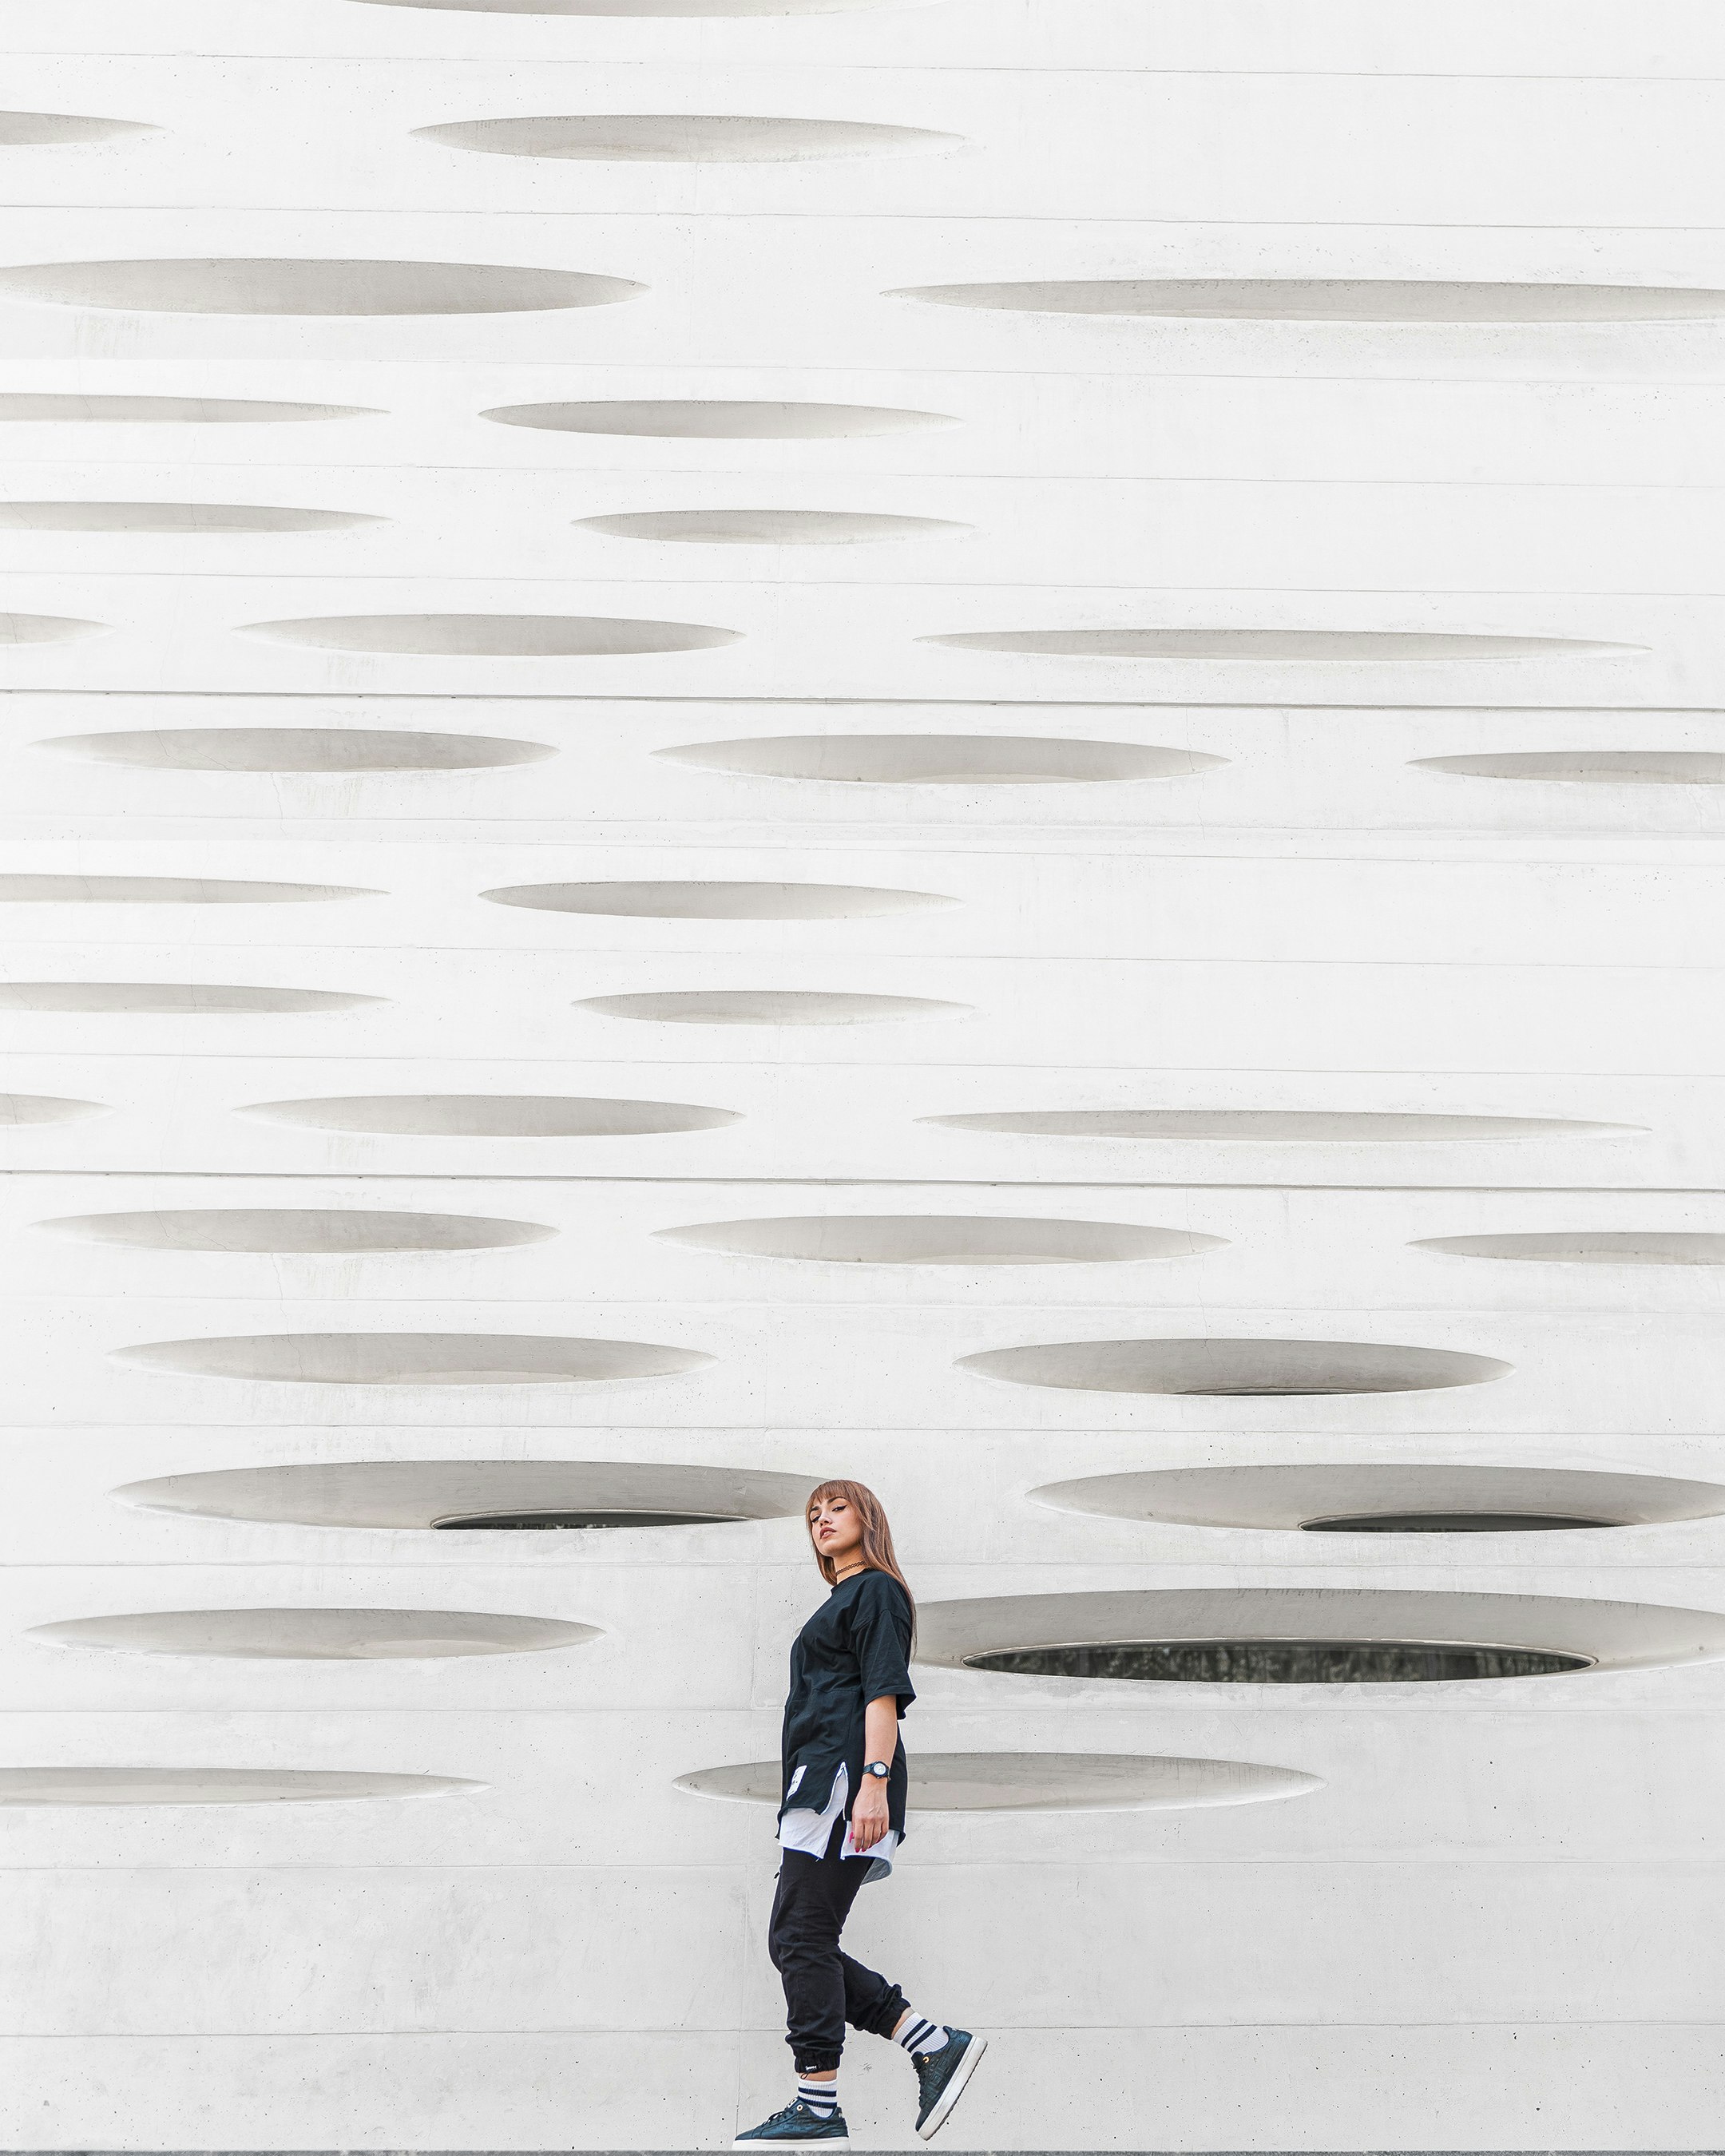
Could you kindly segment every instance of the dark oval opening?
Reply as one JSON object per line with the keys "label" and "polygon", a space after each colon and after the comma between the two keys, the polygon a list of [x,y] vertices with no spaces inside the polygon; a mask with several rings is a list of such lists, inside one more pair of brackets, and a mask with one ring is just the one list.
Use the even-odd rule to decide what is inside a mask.
{"label": "dark oval opening", "polygon": [[1105,1642],[999,1650],[964,1657],[964,1667],[1004,1673],[1170,1682],[1280,1684],[1378,1683],[1521,1677],[1577,1671],[1591,1666],[1591,1658],[1584,1655],[1491,1645],[1440,1642],[1230,1639],[1203,1640]]}
{"label": "dark oval opening", "polygon": [[667,1527],[740,1522],[746,1516],[731,1513],[627,1510],[584,1509],[491,1512],[453,1516],[431,1522],[438,1530],[572,1530]]}
{"label": "dark oval opening", "polygon": [[1332,1397],[1343,1393],[1377,1389],[1339,1383],[1331,1385],[1292,1383],[1283,1384],[1233,1384],[1222,1383],[1188,1385],[1180,1389],[1189,1397],[1255,1399]]}
{"label": "dark oval opening", "polygon": [[1481,1511],[1433,1511],[1347,1515],[1314,1518],[1299,1522],[1301,1531],[1317,1532],[1378,1533],[1519,1532],[1605,1529],[1625,1523],[1603,1518],[1550,1513]]}

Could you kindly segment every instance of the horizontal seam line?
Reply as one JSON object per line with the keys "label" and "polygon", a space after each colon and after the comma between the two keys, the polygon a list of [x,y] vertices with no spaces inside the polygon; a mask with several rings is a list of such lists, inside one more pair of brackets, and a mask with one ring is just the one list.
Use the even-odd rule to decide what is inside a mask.
{"label": "horizontal seam line", "polygon": [[[1592,1704],[1566,1700],[1563,1706],[1466,1709],[1446,1702],[1407,1702],[1391,1703],[1347,1700],[1254,1703],[1249,1707],[1228,1702],[1157,1702],[1117,1707],[1064,1697],[1012,1705],[1013,1711],[1066,1722],[1073,1714],[1130,1716],[1139,1727],[1150,1717],[1168,1713],[1213,1717],[1230,1713],[1250,1714],[1255,1725],[1263,1715],[1301,1716],[1365,1713],[1439,1719],[1448,1727],[1465,1712],[1497,1726],[1520,1715],[1532,1730],[1549,1716],[1686,1715],[1717,1721],[1718,1705],[1690,1706],[1654,1700],[1604,1701]],[[557,1715],[579,1717],[641,1716],[645,1710],[637,1705],[624,1708],[593,1705],[515,1705],[500,1707],[439,1703],[404,1707],[366,1702],[345,1704],[326,1701],[315,1704],[238,1708],[230,1702],[139,1707],[107,1706],[0,1709],[0,1719],[23,1721],[59,1717],[91,1722],[121,1719],[172,1719],[177,1726],[189,1717],[219,1719],[225,1727],[243,1716],[270,1723],[290,1715],[373,1718],[381,1716],[437,1717],[446,1724],[455,1717]],[[782,1713],[781,1704],[768,1707],[727,1709],[672,1705],[650,1710],[659,1716],[751,1713],[768,1722]],[[1009,1703],[997,1697],[986,1702],[944,1703],[937,1711],[953,1715],[1004,1712]],[[81,1760],[49,1763],[58,1769],[81,1768],[93,1763]],[[1584,1674],[1559,1680],[1569,1686],[1599,1681]],[[1646,1671],[1617,1671],[1617,1676],[1646,1676]],[[1337,1686],[1322,1688],[1327,1692],[1364,1688]],[[280,1762],[265,1763],[270,1771],[280,1769]],[[1535,1681],[1518,1679],[1482,1681]]]}
{"label": "horizontal seam line", "polygon": [[[901,483],[934,486],[962,486],[968,484],[1054,485],[1079,484],[1189,485],[1471,488],[1483,490],[1543,490],[1693,494],[1725,492],[1725,480],[1582,480],[1458,478],[1401,475],[1332,477],[1311,475],[1158,471],[1034,470],[1005,472],[941,469],[806,471],[764,466],[758,470],[711,465],[595,465],[592,464],[511,465],[471,463],[349,463],[345,465],[253,462],[223,464],[203,461],[175,467],[180,472],[197,475],[264,470],[286,475],[308,471],[346,474],[352,472],[492,474],[512,480],[542,478],[557,482],[615,477],[638,485],[644,481],[683,479],[803,485],[833,483],[839,485]],[[150,467],[152,459],[85,459],[69,457],[8,459],[13,470],[29,470],[39,465],[59,468],[98,462],[104,470],[126,471],[135,463]],[[213,537],[231,543],[235,536],[310,536],[316,534],[236,534],[215,531],[131,536]],[[464,415],[425,415],[429,424],[459,424]],[[0,424],[59,424],[64,422],[12,420],[0,413]],[[731,508],[729,504],[701,504],[701,510]],[[786,504],[773,506],[801,509],[808,505]],[[228,574],[226,570],[187,573]],[[135,420],[132,424],[171,424]],[[72,393],[75,395],[99,395],[105,393]],[[0,392],[3,395],[33,393]]]}
{"label": "horizontal seam line", "polygon": [[[1654,233],[1714,234],[1725,226],[1706,223],[1653,223],[1472,219],[1112,216],[1081,210],[1049,214],[1024,211],[943,209],[920,212],[902,208],[819,208],[804,210],[759,208],[716,209],[690,203],[657,208],[627,203],[587,209],[522,204],[469,208],[442,207],[431,210],[414,202],[319,203],[302,201],[203,203],[127,200],[106,202],[0,202],[0,210],[73,217],[105,211],[144,214],[320,216],[357,219],[373,217],[652,222],[786,223],[1115,226],[1186,229],[1366,230],[1393,234],[1408,231],[1566,233],[1592,242],[1603,234]],[[1620,331],[1638,327],[1686,328],[1702,316],[1638,322],[1632,317],[1623,320],[1563,321],[1394,321],[1385,325],[1323,320],[1317,326],[1351,331],[1363,326],[1444,333],[1486,329]],[[101,304],[44,299],[33,294],[0,294],[0,305],[58,306],[73,312],[106,312]],[[1051,313],[1050,319],[1143,322],[1214,323],[1216,317],[1063,316]],[[923,304],[915,289],[875,288],[858,290],[857,300],[899,300]],[[1409,280],[1593,284],[1604,280],[1572,275],[1558,279]],[[1288,318],[1247,318],[1251,327],[1307,327]],[[670,285],[650,285],[620,302],[672,295]],[[973,151],[1010,155],[1008,146],[971,141],[964,146]],[[1221,318],[1224,327],[1239,327],[1240,318]]]}
{"label": "horizontal seam line", "polygon": [[[552,703],[812,708],[835,711],[906,706],[919,708],[957,707],[1031,712],[1157,710],[1230,712],[1259,710],[1273,713],[1343,711],[1473,716],[1511,716],[1725,717],[1725,706],[1464,703],[1420,704],[1409,702],[1178,698],[1143,696],[1021,698],[1004,695],[960,697],[931,696],[739,696],[507,689],[495,691],[431,690],[153,689],[95,685],[0,687],[0,698],[63,696],[88,698],[237,701],[313,701],[340,705],[357,701],[482,702],[491,705]],[[236,774],[243,776],[316,778],[316,774]],[[367,774],[336,773],[346,783]]]}
{"label": "horizontal seam line", "polygon": [[[1656,74],[1556,74],[1490,71],[1334,69],[1069,67],[1050,69],[1033,63],[984,67],[937,61],[895,64],[856,60],[777,61],[746,58],[721,64],[762,72],[798,70],[820,65],[851,73],[1055,74],[1087,76],[1266,78],[1425,80],[1506,80],[1706,85],[1725,80],[1725,76]],[[568,54],[501,52],[496,54],[294,52],[185,53],[162,49],[120,51],[76,48],[13,49],[12,57],[105,61],[120,58],[157,59],[171,64],[187,57],[234,65],[280,59],[384,67],[418,64],[432,67],[454,60],[505,66],[547,62],[553,65],[653,68],[700,65],[700,62],[628,55],[609,59],[572,52]]]}
{"label": "horizontal seam line", "polygon": [[[551,959],[572,968],[629,964],[632,981],[657,963],[667,966],[686,963],[757,965],[762,973],[783,967],[787,960],[814,958],[829,968],[915,966],[924,986],[939,985],[926,978],[931,968],[959,969],[968,966],[1117,967],[1144,969],[1322,968],[1339,973],[1378,971],[1414,973],[1435,971],[1568,973],[1592,974],[1621,973],[1639,979],[1648,976],[1716,973],[1725,969],[1725,951],[1717,957],[1653,963],[1629,957],[1568,960],[1532,955],[1520,959],[1341,957],[1203,954],[1190,957],[1054,950],[1031,952],[871,951],[807,952],[781,948],[759,954],[731,949],[606,947],[599,949],[480,942],[466,945],[259,945],[203,941],[187,949],[219,954],[249,953],[249,970],[256,973],[260,953],[285,952],[307,961],[304,968],[291,964],[288,971],[317,970],[317,960],[329,955],[352,965],[352,952],[375,948],[382,965],[399,965],[411,957],[447,958],[469,955],[490,961]],[[179,1019],[287,1017],[350,1017],[357,1024],[361,1013],[305,1011],[121,1012],[33,1011],[26,1007],[12,1007],[18,1018],[117,1017],[137,1020],[164,1016]],[[121,963],[125,955],[156,947],[125,942],[104,945],[97,939],[66,938],[13,943],[13,963],[51,963],[57,952],[87,951],[95,944],[101,963]],[[742,1066],[750,1070],[837,1067],[925,1070],[950,1068],[942,1058],[883,1057],[879,1063],[857,1059],[837,1066],[825,1056],[804,1061],[782,1055],[748,1057]],[[598,1065],[649,1061],[655,1065],[713,1067],[725,1058],[660,1055],[642,1058],[582,1053],[580,1061]],[[729,993],[817,993],[756,982],[746,991],[731,991],[716,983],[688,993],[704,995]],[[1009,1014],[976,1007],[948,1014],[944,1023],[955,1025],[967,1019],[983,1022],[1004,1020]],[[421,1009],[410,993],[383,999],[383,1006],[408,1019]],[[242,985],[299,990],[306,985],[302,982],[230,983],[190,983],[194,988]],[[584,1008],[583,998],[573,998],[567,1004],[541,1004],[537,1018]],[[0,978],[0,993],[11,987],[30,985],[39,975]],[[649,994],[676,993],[674,986],[636,991]],[[80,975],[66,977],[67,985],[92,985]],[[634,1023],[670,1024],[676,1020],[649,1019]],[[566,1060],[554,1051],[540,1060]],[[345,988],[335,993],[360,993],[360,988]],[[122,979],[115,985],[148,985]],[[854,992],[871,994],[885,992],[873,988]],[[362,963],[352,966],[357,973],[366,971]],[[1703,865],[1697,873],[1713,873]]]}
{"label": "horizontal seam line", "polygon": [[1043,1179],[835,1176],[815,1178],[784,1176],[665,1177],[613,1175],[527,1175],[516,1171],[378,1171],[371,1169],[190,1168],[49,1167],[0,1168],[0,1177],[109,1179],[119,1177],[169,1180],[380,1182],[593,1184],[756,1189],[826,1188],[948,1188],[1014,1191],[1094,1190],[1101,1199],[1115,1190],[1259,1192],[1301,1191],[1347,1194],[1433,1194],[1539,1199],[1566,1196],[1600,1196],[1630,1203],[1649,1198],[1725,1197],[1725,1186],[1491,1184],[1376,1183],[1212,1182]]}
{"label": "horizontal seam line", "polygon": [[[761,591],[762,597],[781,600],[788,595],[830,591],[990,592],[1006,598],[1020,593],[1159,592],[1230,595],[1238,593],[1435,598],[1719,598],[1725,590],[1697,589],[1644,590],[1611,586],[1488,587],[1435,586],[1427,582],[1404,586],[1378,587],[1354,584],[1177,584],[1141,581],[1116,583],[1052,581],[891,578],[872,579],[826,578],[766,584],[759,577],[587,575],[578,580],[601,590],[649,587],[682,590],[722,586]],[[515,585],[545,583],[567,586],[578,578],[577,571],[542,575],[425,573],[403,569],[357,572],[341,569],[290,571],[69,569],[39,568],[10,572],[36,583],[203,578],[224,583],[280,583],[293,581],[317,581],[334,583],[373,583]],[[1183,659],[1179,654],[1151,656],[1076,654],[1094,665],[1117,664],[1350,665],[1389,666],[1418,665],[1530,665],[1543,659],[1600,664],[1610,660],[1658,658],[1656,649],[1615,646],[1611,638],[1580,639],[1583,649],[1554,653],[1480,654],[1414,660],[1365,656],[1350,660],[1266,660],[1245,653],[1235,659]],[[385,652],[360,649],[337,649],[333,655],[346,659],[486,659],[493,661],[536,658],[536,654]],[[568,654],[547,655],[562,659],[624,658],[634,656],[697,655],[691,654]],[[1071,656],[1075,654],[979,652],[980,657]],[[1566,641],[1563,631],[1532,631],[1536,637]],[[904,639],[906,649],[928,634],[942,632],[915,632]],[[211,624],[210,628],[227,627],[237,633],[247,624]],[[1456,633],[1526,634],[1526,631],[1462,632]],[[301,648],[318,650],[330,648],[309,645]],[[1420,633],[1444,634],[1427,628]]]}
{"label": "horizontal seam line", "polygon": [[[1193,1867],[1271,1866],[1390,1870],[1439,1867],[1579,1866],[1613,1872],[1646,1870],[1712,1871],[1722,1860],[1695,1856],[1576,1856],[1485,1850],[1430,1856],[1382,1855],[1333,1857],[1274,1855],[1215,1856],[1168,1853],[1149,1858],[1047,1856],[1030,1859],[1023,1870],[1101,1869],[1152,1872],[1173,1866]],[[455,1863],[434,1856],[393,1864],[331,1861],[187,1863],[118,1861],[110,1865],[42,1862],[0,1864],[0,1873],[45,1873],[103,1877],[131,1873],[214,1875],[372,1873],[391,1877],[465,1871],[640,1875],[685,1871],[733,1875],[749,1868],[749,1860],[718,1858],[670,1864],[655,1861]],[[1049,1822],[1080,1818],[1100,1823],[1149,1808],[1123,1805],[1112,1811],[1081,1808],[1041,1810],[1028,1808],[962,1815]],[[962,1859],[919,1862],[918,1868],[931,1871],[996,1871],[1000,1860]],[[914,1812],[922,1831],[950,1815]],[[1195,1805],[1191,1809],[1220,1810],[1235,1807]]]}
{"label": "horizontal seam line", "polygon": [[[1720,377],[1651,373],[1567,376],[1362,373],[1341,375],[1260,370],[1196,372],[1120,368],[1106,370],[1101,379],[1126,382],[1247,380],[1302,385],[1310,382],[1347,382],[1393,387],[1414,384],[1516,389],[1558,388],[1580,396],[1620,390],[1640,393],[1663,388],[1717,388]],[[1014,369],[938,364],[845,367],[816,360],[792,366],[718,361],[697,370],[663,362],[654,372],[781,376],[922,380],[977,379],[1017,383],[1087,378],[1086,369],[1050,367]],[[618,364],[588,359],[564,362],[523,357],[499,361],[429,354],[410,360],[381,358],[357,354],[314,362],[316,366],[356,370],[410,368],[419,376],[436,368],[555,372],[559,379],[617,373]],[[384,409],[357,416],[393,420],[404,415]],[[261,401],[301,403],[317,400],[276,398]],[[95,361],[96,365],[118,365],[119,361]],[[943,415],[968,425],[962,415]]]}

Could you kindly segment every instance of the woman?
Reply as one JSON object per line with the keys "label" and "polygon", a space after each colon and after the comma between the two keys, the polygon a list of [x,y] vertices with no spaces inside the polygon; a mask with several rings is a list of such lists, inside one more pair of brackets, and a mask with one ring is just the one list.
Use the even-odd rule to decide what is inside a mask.
{"label": "woman", "polygon": [[896,1725],[915,1696],[906,1666],[913,1638],[914,1604],[896,1558],[886,1513],[873,1492],[854,1481],[827,1481],[812,1492],[805,1517],[817,1563],[832,1592],[804,1626],[793,1648],[782,1745],[781,1865],[769,1930],[769,1951],[783,1983],[798,2092],[793,2103],[734,2142],[744,2146],[849,2139],[838,2099],[837,2078],[846,2022],[898,2044],[909,2055],[919,2082],[918,2135],[930,2139],[949,2115],[986,2048],[983,2038],[924,2018],[907,2005],[900,1989],[840,1952],[841,1928],[863,1883],[890,1874],[891,1855],[903,1837],[908,1779]]}

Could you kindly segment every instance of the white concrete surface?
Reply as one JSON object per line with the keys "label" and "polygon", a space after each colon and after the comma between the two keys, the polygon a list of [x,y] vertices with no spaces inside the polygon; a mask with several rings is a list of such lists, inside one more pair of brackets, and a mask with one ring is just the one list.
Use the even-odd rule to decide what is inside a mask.
{"label": "white concrete surface", "polygon": [[[1455,0],[1441,9],[1263,0],[93,0],[8,24],[0,252],[0,1270],[8,1317],[0,1525],[0,2145],[19,2151],[703,2149],[780,2101],[788,2065],[765,1946],[773,1758],[788,1641],[816,1597],[800,1494],[829,1472],[878,1486],[929,1618],[908,1742],[929,1799],[851,1943],[993,2047],[942,2144],[963,2150],[1687,2150],[1719,2141],[1725,1691],[1725,731],[1722,22],[1701,0]],[[1032,1676],[964,1666],[966,1655],[1072,1642],[1235,1636],[1546,1645],[1589,1667],[1497,1681],[1267,1686]],[[913,2145],[904,2061],[859,2039],[844,2092],[860,2148]],[[1337,1512],[1599,1517],[1591,1532],[1302,1532]],[[667,1521],[551,1532],[437,1526],[452,1516],[551,1510]]]}

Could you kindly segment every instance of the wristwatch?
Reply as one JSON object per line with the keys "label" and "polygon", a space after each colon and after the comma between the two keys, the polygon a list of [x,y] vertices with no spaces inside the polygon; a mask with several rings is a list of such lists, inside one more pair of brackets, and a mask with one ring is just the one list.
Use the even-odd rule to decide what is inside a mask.
{"label": "wristwatch", "polygon": [[885,1762],[873,1761],[866,1763],[863,1770],[865,1774],[882,1779],[887,1778],[890,1774],[890,1766]]}

